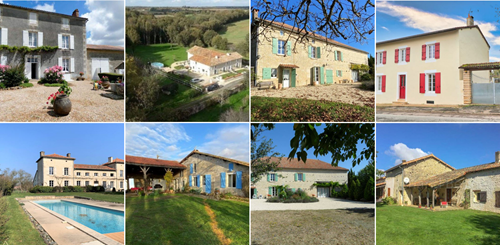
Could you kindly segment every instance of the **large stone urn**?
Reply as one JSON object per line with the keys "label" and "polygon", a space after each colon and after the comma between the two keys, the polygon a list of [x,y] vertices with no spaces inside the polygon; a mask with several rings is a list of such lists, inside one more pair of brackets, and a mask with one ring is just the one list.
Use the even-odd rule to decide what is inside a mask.
{"label": "large stone urn", "polygon": [[62,116],[65,116],[69,114],[72,108],[72,105],[68,95],[63,94],[61,95],[57,95],[53,106],[54,110],[55,113]]}
{"label": "large stone urn", "polygon": [[111,83],[108,81],[104,81],[103,80],[102,85],[105,89],[108,89],[109,88]]}

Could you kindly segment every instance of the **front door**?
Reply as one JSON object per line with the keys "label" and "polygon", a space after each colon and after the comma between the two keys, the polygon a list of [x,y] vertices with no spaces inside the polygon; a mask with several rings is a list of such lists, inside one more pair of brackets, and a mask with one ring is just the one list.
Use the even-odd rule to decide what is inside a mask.
{"label": "front door", "polygon": [[355,82],[359,81],[358,80],[358,73],[359,75],[358,71],[352,71],[352,80]]}
{"label": "front door", "polygon": [[205,182],[206,180],[205,191],[208,194],[212,193],[211,192],[211,175],[205,175]]}
{"label": "front door", "polygon": [[37,70],[38,70],[37,68],[38,64],[36,63],[31,63],[31,79],[37,79]]}
{"label": "front door", "polygon": [[399,96],[400,99],[405,99],[406,91],[405,92],[406,86],[406,75],[400,75],[399,78],[400,83],[398,84],[400,85]]}
{"label": "front door", "polygon": [[283,88],[288,88],[289,86],[290,74],[290,70],[288,69],[284,69],[283,72],[283,77],[282,81],[283,85]]}
{"label": "front door", "polygon": [[452,189],[447,189],[447,200],[445,200],[449,203],[451,201],[452,195]]}
{"label": "front door", "polygon": [[387,196],[391,196],[391,189],[389,187],[388,190]]}

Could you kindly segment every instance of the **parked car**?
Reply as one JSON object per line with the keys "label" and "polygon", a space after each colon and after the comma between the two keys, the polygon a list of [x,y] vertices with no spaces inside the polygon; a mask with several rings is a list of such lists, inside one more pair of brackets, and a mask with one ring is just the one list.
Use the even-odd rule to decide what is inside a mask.
{"label": "parked car", "polygon": [[196,83],[202,82],[203,80],[204,79],[193,78],[191,81],[191,82]]}
{"label": "parked car", "polygon": [[207,87],[207,91],[210,91],[208,92],[216,90],[220,88],[219,84],[215,83],[215,84],[210,85]]}

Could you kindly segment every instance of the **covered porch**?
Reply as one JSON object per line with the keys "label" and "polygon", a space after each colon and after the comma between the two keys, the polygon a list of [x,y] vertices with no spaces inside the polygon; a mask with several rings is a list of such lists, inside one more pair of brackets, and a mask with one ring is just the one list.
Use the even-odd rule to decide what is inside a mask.
{"label": "covered porch", "polygon": [[487,62],[483,63],[464,64],[460,66],[463,83],[463,88],[464,104],[500,104],[500,74],[491,73],[491,71],[498,71],[500,68],[500,62]]}
{"label": "covered porch", "polygon": [[431,208],[434,210],[441,209],[445,209],[450,207],[454,208],[459,206],[461,198],[460,193],[461,186],[465,179],[465,176],[453,171],[432,177],[428,179],[405,185],[404,189],[409,198],[409,201],[405,201],[405,205],[411,206]]}
{"label": "covered porch", "polygon": [[282,88],[295,87],[296,87],[296,77],[297,73],[296,70],[300,67],[294,64],[280,64],[276,70],[278,79],[278,84],[281,84]]}

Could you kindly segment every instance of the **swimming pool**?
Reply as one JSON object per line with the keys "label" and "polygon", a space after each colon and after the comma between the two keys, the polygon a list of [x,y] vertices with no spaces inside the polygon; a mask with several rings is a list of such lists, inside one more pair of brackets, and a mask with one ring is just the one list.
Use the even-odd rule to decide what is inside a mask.
{"label": "swimming pool", "polygon": [[155,62],[151,63],[151,67],[152,66],[156,68],[160,68],[160,69],[164,67],[164,64],[159,62]]}
{"label": "swimming pool", "polygon": [[46,200],[44,201],[36,201],[36,203],[55,212],[73,220],[98,232],[102,234],[118,232],[124,232],[124,211],[118,211],[76,203],[60,200]]}

